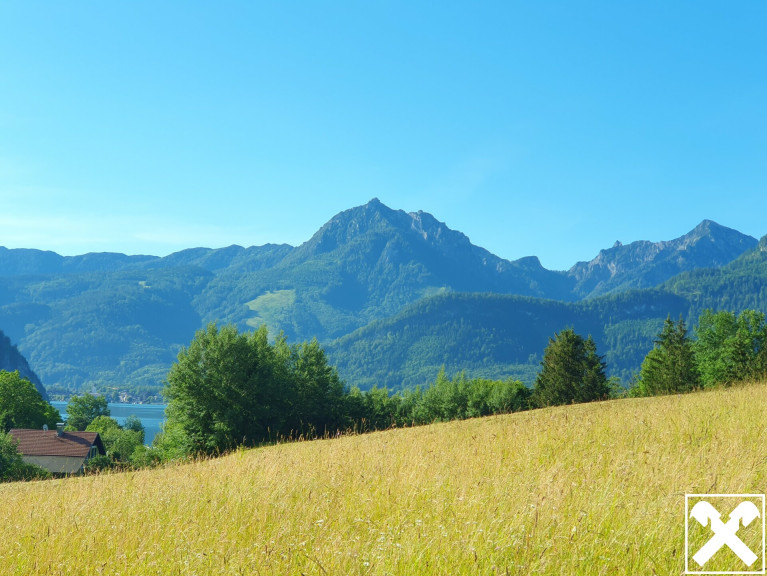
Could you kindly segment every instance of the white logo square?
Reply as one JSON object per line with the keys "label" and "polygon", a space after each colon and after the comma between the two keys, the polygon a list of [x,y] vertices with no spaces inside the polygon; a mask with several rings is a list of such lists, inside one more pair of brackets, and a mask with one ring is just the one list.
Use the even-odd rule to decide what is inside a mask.
{"label": "white logo square", "polygon": [[685,494],[685,574],[765,574],[765,494]]}

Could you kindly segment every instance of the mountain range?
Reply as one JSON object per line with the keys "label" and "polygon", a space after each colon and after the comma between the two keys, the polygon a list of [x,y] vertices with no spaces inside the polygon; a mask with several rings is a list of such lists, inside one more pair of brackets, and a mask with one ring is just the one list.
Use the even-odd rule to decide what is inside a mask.
{"label": "mountain range", "polygon": [[93,389],[115,396],[154,400],[176,355],[207,322],[232,323],[244,330],[267,324],[272,334],[282,331],[290,341],[318,338],[349,385],[400,387],[432,381],[441,366],[495,378],[513,376],[531,384],[549,337],[566,326],[593,335],[610,371],[626,380],[636,371],[666,316],[682,316],[692,323],[703,307],[735,309],[749,307],[767,311],[767,239],[761,241],[707,220],[680,238],[662,242],[619,243],[566,271],[547,271],[535,256],[509,261],[487,251],[427,213],[393,210],[374,198],[369,203],[337,214],[301,246],[269,245],[253,247],[195,248],[160,257],[105,253],[68,257],[40,250],[0,248],[0,327],[17,345],[53,396]]}

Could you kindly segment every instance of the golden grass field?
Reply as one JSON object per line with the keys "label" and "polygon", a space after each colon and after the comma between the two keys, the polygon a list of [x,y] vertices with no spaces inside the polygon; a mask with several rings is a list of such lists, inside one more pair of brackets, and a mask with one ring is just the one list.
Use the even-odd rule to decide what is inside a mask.
{"label": "golden grass field", "polygon": [[[610,401],[327,440],[279,445],[240,452],[218,459],[146,471],[38,482],[0,485],[0,573],[4,575],[177,574],[311,575],[462,574],[681,574],[685,568],[684,493],[765,493],[767,486],[767,384],[756,384],[680,396]],[[729,561],[724,548],[720,563]]]}

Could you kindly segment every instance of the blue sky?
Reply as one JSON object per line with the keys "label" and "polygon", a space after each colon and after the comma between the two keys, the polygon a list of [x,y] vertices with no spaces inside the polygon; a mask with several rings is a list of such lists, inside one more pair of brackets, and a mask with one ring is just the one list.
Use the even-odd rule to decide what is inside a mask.
{"label": "blue sky", "polygon": [[376,197],[394,209],[427,211],[489,250],[509,260],[536,254],[549,269],[566,269],[616,242],[675,239],[707,218],[759,238],[767,232],[767,3],[690,1],[564,2],[227,1],[37,2],[0,1],[0,246],[46,249],[69,255],[101,250],[162,255],[188,247],[302,243],[335,214]]}

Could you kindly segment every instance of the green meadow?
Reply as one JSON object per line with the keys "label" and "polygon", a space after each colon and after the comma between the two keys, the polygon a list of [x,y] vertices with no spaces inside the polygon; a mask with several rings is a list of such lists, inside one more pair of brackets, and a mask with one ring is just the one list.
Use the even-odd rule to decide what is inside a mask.
{"label": "green meadow", "polygon": [[[188,575],[221,574],[235,575],[604,574],[681,574],[685,568],[685,493],[765,493],[767,479],[767,384],[759,383],[684,395],[620,400],[535,410],[506,415],[237,451],[227,456],[150,470],[48,481],[0,485],[0,575]],[[733,560],[724,551],[710,566]]]}

